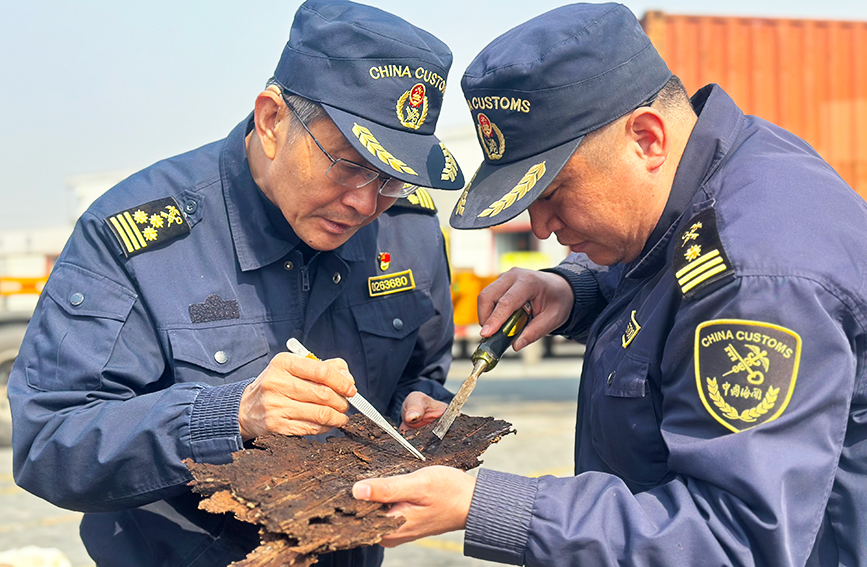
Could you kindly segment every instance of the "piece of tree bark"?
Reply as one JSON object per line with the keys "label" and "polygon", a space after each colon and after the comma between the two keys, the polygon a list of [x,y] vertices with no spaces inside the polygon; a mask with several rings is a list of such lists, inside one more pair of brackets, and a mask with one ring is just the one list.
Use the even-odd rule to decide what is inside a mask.
{"label": "piece of tree bark", "polygon": [[[188,459],[184,461],[195,478],[190,484],[195,492],[208,496],[199,507],[213,513],[232,512],[240,520],[260,525],[261,544],[242,561],[234,563],[235,567],[293,566],[306,567],[314,563],[319,554],[376,543],[403,524],[403,517],[387,517],[388,505],[355,500],[350,493],[354,483],[361,479],[409,473],[425,466],[444,465],[466,470],[477,467],[481,462],[478,457],[504,435],[514,432],[509,423],[491,418],[458,416],[442,443],[424,462],[416,458],[379,428],[360,414],[355,414],[342,430],[345,436],[328,438],[324,443],[297,437],[267,435],[254,440],[255,449],[247,449],[233,453],[233,462],[225,465],[197,464]],[[431,437],[433,424],[407,434],[407,438],[419,448]]]}

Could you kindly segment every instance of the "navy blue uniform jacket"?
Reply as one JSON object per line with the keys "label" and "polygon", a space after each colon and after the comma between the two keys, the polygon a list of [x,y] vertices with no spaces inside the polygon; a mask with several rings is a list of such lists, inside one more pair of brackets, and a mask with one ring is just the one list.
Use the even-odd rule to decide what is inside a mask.
{"label": "navy blue uniform jacket", "polygon": [[[305,265],[297,237],[275,207],[265,199],[251,177],[243,142],[251,123],[248,118],[224,140],[158,163],[130,177],[98,199],[79,220],[44,289],[12,372],[8,389],[13,411],[14,474],[19,486],[59,506],[86,512],[81,526],[82,541],[100,566],[216,566],[240,559],[257,544],[256,527],[196,509],[199,498],[185,485],[192,479],[182,459],[225,464],[241,446],[237,410],[243,390],[293,336],[322,358],[343,357],[347,362],[361,393],[382,413],[398,420],[402,401],[414,389],[447,401],[450,395],[443,387],[451,357],[453,326],[448,270],[443,238],[436,216],[395,206],[332,252],[321,252]],[[123,239],[112,234],[110,219],[130,210],[129,222],[149,222],[137,213],[141,205],[157,200],[161,211],[171,211],[164,198],[173,198],[191,229],[125,257]],[[377,565],[381,560],[381,548],[375,547],[322,557],[324,565]],[[413,289],[407,285],[372,291],[368,279],[411,270]],[[154,230],[181,227],[165,214]],[[389,253],[387,268],[380,264],[379,253]]]}
{"label": "navy blue uniform jacket", "polygon": [[576,477],[531,479],[484,470],[480,474],[467,527],[466,551],[477,557],[533,566],[867,566],[867,206],[807,144],[795,136],[756,117],[745,116],[718,86],[709,86],[692,98],[699,117],[683,156],[663,216],[637,261],[605,269],[576,254],[556,270],[572,282],[577,301],[565,334],[586,341],[587,347],[579,390],[575,454]]}

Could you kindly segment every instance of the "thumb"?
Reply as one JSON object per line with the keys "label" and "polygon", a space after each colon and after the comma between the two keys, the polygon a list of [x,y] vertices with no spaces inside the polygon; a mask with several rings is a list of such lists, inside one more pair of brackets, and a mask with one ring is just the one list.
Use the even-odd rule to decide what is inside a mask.
{"label": "thumb", "polygon": [[353,486],[352,493],[353,497],[359,500],[386,503],[392,503],[406,501],[410,499],[411,494],[405,494],[404,484],[400,481],[399,477],[391,477],[389,478],[375,478],[363,480],[358,482]]}

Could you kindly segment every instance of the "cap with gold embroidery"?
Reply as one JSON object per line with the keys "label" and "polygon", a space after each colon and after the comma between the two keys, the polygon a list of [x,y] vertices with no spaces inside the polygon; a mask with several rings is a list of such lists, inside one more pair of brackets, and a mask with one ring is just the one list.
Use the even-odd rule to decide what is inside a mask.
{"label": "cap with gold embroidery", "polygon": [[483,228],[506,222],[526,209],[551,183],[587,134],[634,110],[653,97],[672,76],[629,8],[619,4],[573,4],[550,11],[503,34],[483,49],[466,70],[461,85],[473,119],[473,126],[485,158],[457,203],[450,220],[451,226],[461,229]]}
{"label": "cap with gold embroidery", "polygon": [[107,217],[105,221],[118,241],[125,256],[130,257],[141,252],[155,248],[190,232],[190,226],[174,197],[167,197],[124,210]]}
{"label": "cap with gold embroidery", "polygon": [[440,112],[453,55],[448,47],[432,35],[387,12],[372,7],[341,0],[307,0],[297,11],[287,43],[274,74],[274,79],[286,90],[319,103],[349,142],[369,163],[387,175],[414,185],[453,190],[464,188],[463,176],[451,153],[433,134]]}

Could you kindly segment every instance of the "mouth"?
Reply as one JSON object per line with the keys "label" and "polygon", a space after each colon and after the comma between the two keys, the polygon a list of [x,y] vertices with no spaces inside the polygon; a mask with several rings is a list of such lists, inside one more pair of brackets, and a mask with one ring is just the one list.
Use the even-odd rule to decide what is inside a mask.
{"label": "mouth", "polygon": [[365,223],[361,222],[346,222],[325,218],[321,218],[322,222],[326,231],[332,234],[341,235],[354,231],[361,227]]}

